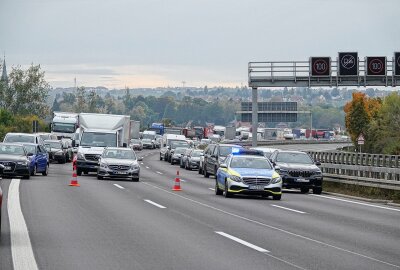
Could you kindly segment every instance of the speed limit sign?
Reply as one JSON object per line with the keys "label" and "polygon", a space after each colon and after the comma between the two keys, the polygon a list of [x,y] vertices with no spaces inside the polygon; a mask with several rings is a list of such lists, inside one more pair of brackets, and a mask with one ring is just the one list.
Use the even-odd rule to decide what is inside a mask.
{"label": "speed limit sign", "polygon": [[331,74],[331,58],[329,57],[311,57],[310,62],[311,77],[312,76],[330,76]]}
{"label": "speed limit sign", "polygon": [[366,67],[367,75],[370,76],[385,76],[386,74],[386,57],[366,57]]}

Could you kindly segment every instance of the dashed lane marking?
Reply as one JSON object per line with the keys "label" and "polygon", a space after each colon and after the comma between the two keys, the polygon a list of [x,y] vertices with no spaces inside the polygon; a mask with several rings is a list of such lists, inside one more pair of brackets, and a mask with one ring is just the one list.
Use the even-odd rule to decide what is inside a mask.
{"label": "dashed lane marking", "polygon": [[157,207],[163,209],[167,208],[166,207],[154,202],[150,200],[144,200],[144,201]]}
{"label": "dashed lane marking", "polygon": [[218,231],[214,232],[216,233],[227,238],[239,243],[243,245],[253,249],[260,252],[264,253],[268,253],[269,251],[260,247],[243,240],[236,237],[223,232]]}
{"label": "dashed lane marking", "polygon": [[120,189],[125,189],[125,188],[117,184],[112,184],[115,186]]}
{"label": "dashed lane marking", "polygon": [[279,208],[290,211],[302,214],[306,214],[306,212],[301,211],[285,207],[277,205],[272,204],[271,206],[278,208]]}

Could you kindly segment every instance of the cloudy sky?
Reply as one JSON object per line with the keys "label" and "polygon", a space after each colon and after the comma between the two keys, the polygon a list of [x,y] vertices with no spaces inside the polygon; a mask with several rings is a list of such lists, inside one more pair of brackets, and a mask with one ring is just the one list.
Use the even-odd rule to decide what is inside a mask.
{"label": "cloudy sky", "polygon": [[360,57],[381,55],[391,57],[394,51],[400,51],[400,0],[188,0],[0,0],[0,51],[5,51],[8,66],[17,65],[41,64],[51,85],[65,87],[73,86],[73,81],[76,76],[79,85],[94,86],[105,86],[111,88],[181,86],[184,80],[187,86],[234,86],[247,85],[247,65],[249,61],[298,60],[307,60],[309,56],[327,56],[336,57],[338,51],[358,51]]}

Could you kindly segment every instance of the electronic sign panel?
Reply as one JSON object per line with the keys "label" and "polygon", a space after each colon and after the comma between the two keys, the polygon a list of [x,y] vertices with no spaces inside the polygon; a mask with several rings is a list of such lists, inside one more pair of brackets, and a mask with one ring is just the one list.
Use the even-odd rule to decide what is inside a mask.
{"label": "electronic sign panel", "polygon": [[399,76],[400,76],[400,52],[395,52],[394,55],[394,60],[393,64],[394,68],[394,75]]}
{"label": "electronic sign panel", "polygon": [[338,65],[339,69],[338,69],[340,77],[341,76],[358,76],[359,72],[358,57],[358,53],[356,52],[339,52]]}
{"label": "electronic sign panel", "polygon": [[366,57],[366,75],[369,76],[385,76],[386,74],[386,57]]}
{"label": "electronic sign panel", "polygon": [[311,57],[310,60],[310,64],[311,76],[317,76],[315,77],[322,76],[330,76],[331,74],[331,61],[330,57]]}

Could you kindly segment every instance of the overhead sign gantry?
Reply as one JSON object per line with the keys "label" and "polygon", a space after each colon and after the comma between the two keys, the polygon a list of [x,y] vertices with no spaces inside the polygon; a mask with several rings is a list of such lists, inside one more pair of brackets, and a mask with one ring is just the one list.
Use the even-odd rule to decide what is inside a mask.
{"label": "overhead sign gantry", "polygon": [[[249,85],[252,89],[252,104],[257,104],[257,89],[261,87],[345,87],[351,86],[360,87],[374,86],[395,87],[400,83],[400,52],[395,52],[391,60],[384,56],[369,56],[360,61],[357,52],[339,52],[336,60],[332,60],[331,57],[312,57],[307,61],[285,61],[249,62],[248,67],[248,79]],[[252,119],[253,146],[257,146],[258,106],[253,105],[251,117],[247,115],[248,119]]]}

